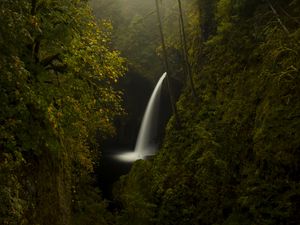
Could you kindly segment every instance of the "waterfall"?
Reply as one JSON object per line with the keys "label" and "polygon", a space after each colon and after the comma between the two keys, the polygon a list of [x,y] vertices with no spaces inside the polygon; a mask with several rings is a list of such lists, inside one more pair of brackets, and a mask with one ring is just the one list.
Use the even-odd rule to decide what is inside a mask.
{"label": "waterfall", "polygon": [[163,81],[166,76],[166,73],[164,73],[159,80],[151,96],[146,108],[141,125],[137,139],[134,152],[138,155],[144,156],[145,155],[150,155],[154,153],[155,143],[153,142],[153,138],[155,135],[158,121],[157,119],[160,100],[160,95]]}
{"label": "waterfall", "polygon": [[146,157],[155,153],[156,148],[156,144],[154,138],[156,134],[157,130],[158,117],[158,112],[160,100],[160,95],[163,81],[168,73],[165,72],[160,78],[156,85],[148,102],[142,121],[138,135],[135,147],[134,152],[124,153],[116,157],[122,161],[134,161],[138,159],[142,159]]}

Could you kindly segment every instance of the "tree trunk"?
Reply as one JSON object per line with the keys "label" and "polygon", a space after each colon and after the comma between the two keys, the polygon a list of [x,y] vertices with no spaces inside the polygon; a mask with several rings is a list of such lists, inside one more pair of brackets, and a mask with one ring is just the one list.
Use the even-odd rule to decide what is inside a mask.
{"label": "tree trunk", "polygon": [[182,44],[184,55],[185,65],[187,74],[189,78],[191,86],[192,93],[195,100],[196,101],[197,101],[197,97],[194,85],[194,81],[193,81],[191,68],[188,57],[187,43],[186,38],[185,32],[184,23],[182,12],[181,0],[178,0],[179,15],[180,19],[181,35],[181,39],[183,43]]}
{"label": "tree trunk", "polygon": [[161,40],[163,51],[164,61],[166,69],[167,75],[167,83],[169,95],[170,100],[172,108],[175,118],[177,124],[179,124],[178,115],[176,107],[174,100],[171,86],[170,81],[170,71],[169,66],[168,59],[165,42],[162,26],[160,11],[158,0],[154,0],[156,1],[157,19],[158,17],[159,28]]}

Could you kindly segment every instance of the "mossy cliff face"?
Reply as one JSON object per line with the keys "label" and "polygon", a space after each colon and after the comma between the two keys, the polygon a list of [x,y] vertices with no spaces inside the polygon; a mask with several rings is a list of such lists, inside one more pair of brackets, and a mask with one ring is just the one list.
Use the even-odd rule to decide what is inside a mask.
{"label": "mossy cliff face", "polygon": [[[136,207],[140,207],[139,217],[149,218],[145,224],[217,224],[236,225],[299,224],[300,194],[299,172],[300,154],[300,57],[299,25],[292,19],[300,10],[298,1],[278,1],[276,5],[270,5],[278,10],[276,15],[267,2],[233,1],[215,1],[213,21],[208,21],[206,25],[213,24],[206,40],[198,40],[199,35],[192,38],[191,56],[198,100],[194,101],[189,87],[187,87],[177,103],[179,126],[172,117],[168,125],[163,146],[152,161],[136,163],[129,175],[123,177],[117,187],[121,190],[117,194],[124,207],[119,216],[119,224],[139,224],[139,218],[126,220]],[[129,200],[134,196],[140,196],[134,201]],[[200,6],[207,1],[200,1]]]}

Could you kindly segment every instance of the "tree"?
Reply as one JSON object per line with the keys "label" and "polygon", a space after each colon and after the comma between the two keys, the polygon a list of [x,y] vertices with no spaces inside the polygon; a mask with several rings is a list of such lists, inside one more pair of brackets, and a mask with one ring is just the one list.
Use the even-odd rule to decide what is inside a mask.
{"label": "tree", "polygon": [[112,121],[115,116],[122,113],[120,93],[114,90],[112,86],[124,72],[123,61],[118,52],[109,48],[111,25],[107,22],[97,23],[93,17],[86,1],[6,1],[1,4],[1,33],[0,44],[2,49],[0,67],[1,72],[0,83],[1,90],[0,137],[0,169],[1,189],[6,190],[0,193],[5,200],[1,206],[1,214],[1,223],[8,224],[70,224],[72,213],[72,204],[76,204],[75,199],[84,176],[89,177],[99,153],[96,137],[97,132],[102,139],[114,133]]}

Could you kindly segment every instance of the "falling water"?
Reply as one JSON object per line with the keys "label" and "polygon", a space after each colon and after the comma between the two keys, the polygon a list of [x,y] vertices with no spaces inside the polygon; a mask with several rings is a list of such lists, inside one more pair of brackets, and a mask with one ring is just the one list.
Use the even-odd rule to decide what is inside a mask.
{"label": "falling water", "polygon": [[135,147],[134,152],[124,153],[117,156],[118,159],[124,161],[134,161],[138,159],[142,159],[149,155],[153,155],[156,149],[154,137],[155,137],[157,125],[157,118],[160,99],[160,95],[163,81],[168,73],[164,73],[160,78],[153,91],[146,108],[138,135]]}
{"label": "falling water", "polygon": [[166,73],[164,73],[159,80],[151,96],[145,111],[142,122],[139,132],[135,147],[135,151],[137,155],[141,155],[143,156],[149,154],[153,154],[155,149],[153,149],[155,146],[153,142],[153,136],[154,138],[156,132],[157,118],[158,110],[159,106],[161,89],[163,80],[166,76]]}

